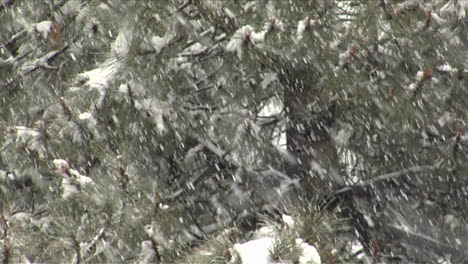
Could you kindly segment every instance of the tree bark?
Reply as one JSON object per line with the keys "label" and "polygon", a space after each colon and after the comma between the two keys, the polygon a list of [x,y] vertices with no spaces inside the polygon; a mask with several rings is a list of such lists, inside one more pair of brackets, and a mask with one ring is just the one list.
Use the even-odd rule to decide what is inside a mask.
{"label": "tree bark", "polygon": [[335,102],[330,102],[330,95],[324,94],[318,84],[318,76],[311,68],[310,64],[305,64],[300,67],[295,67],[285,71],[280,77],[280,81],[284,88],[284,101],[288,118],[287,135],[287,146],[288,150],[295,155],[297,164],[291,165],[288,169],[289,174],[300,178],[304,191],[312,194],[323,191],[332,192],[344,186],[344,182],[339,173],[339,159],[330,132],[331,127],[335,119]]}

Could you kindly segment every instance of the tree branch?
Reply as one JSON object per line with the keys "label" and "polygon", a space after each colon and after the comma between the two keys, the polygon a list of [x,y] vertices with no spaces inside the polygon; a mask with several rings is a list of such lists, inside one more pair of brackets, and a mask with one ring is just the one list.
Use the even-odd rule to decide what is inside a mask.
{"label": "tree branch", "polygon": [[434,165],[430,165],[416,166],[411,167],[398,171],[377,176],[373,177],[370,179],[365,181],[359,182],[353,185],[347,186],[335,192],[334,195],[337,195],[346,192],[350,191],[356,188],[360,188],[364,187],[383,181],[393,179],[400,177],[409,173],[415,173],[429,171],[437,169],[441,165],[441,161],[440,161]]}
{"label": "tree branch", "polygon": [[12,36],[10,40],[3,44],[2,45],[0,48],[0,49],[7,48],[13,44],[19,39],[27,35],[27,30],[23,30],[18,33]]}

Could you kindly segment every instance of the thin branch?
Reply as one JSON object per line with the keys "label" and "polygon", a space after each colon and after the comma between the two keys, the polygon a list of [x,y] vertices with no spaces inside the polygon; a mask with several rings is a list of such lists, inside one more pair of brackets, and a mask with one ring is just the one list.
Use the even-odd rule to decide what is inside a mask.
{"label": "thin branch", "polygon": [[[54,67],[49,64],[53,59],[66,51],[70,46],[68,43],[67,45],[65,45],[59,50],[47,53],[47,54],[40,58],[36,60],[36,61],[35,65],[20,74],[20,75],[6,83],[0,83],[0,88],[8,87],[9,86],[15,83],[25,77],[26,75],[31,73],[35,71],[40,68],[56,69],[56,67]],[[8,91],[13,93],[13,90]]]}
{"label": "thin branch", "polygon": [[0,48],[0,49],[7,48],[12,45],[18,40],[23,37],[27,35],[27,30],[23,30],[18,33],[12,36],[10,40],[3,44]]}
{"label": "thin branch", "polygon": [[420,233],[414,232],[406,228],[406,227],[393,224],[389,224],[385,226],[392,228],[394,232],[403,237],[405,237],[411,242],[409,243],[415,245],[419,245],[423,244],[428,246],[427,247],[431,249],[431,251],[437,251],[452,254],[458,254],[459,252],[455,248],[450,246],[446,241],[437,240],[429,236]]}
{"label": "thin branch", "polygon": [[386,15],[386,19],[389,20],[391,20],[393,18],[389,10],[388,9],[387,5],[385,1],[386,0],[381,0],[380,6],[381,6],[383,10]]}
{"label": "thin branch", "polygon": [[137,55],[142,56],[146,55],[155,54],[157,55],[162,53],[167,48],[185,38],[185,35],[181,34],[179,35],[174,37],[170,39],[167,43],[161,50],[153,49],[147,49],[141,50],[137,52]]}
{"label": "thin branch", "polygon": [[177,8],[178,13],[179,12],[186,8],[188,6],[192,3],[192,0],[186,0],[181,6]]}
{"label": "thin branch", "polygon": [[346,192],[350,191],[355,188],[360,188],[364,187],[383,181],[397,178],[405,175],[409,173],[415,173],[429,171],[437,169],[441,165],[441,161],[434,165],[413,166],[399,171],[398,171],[377,176],[373,177],[370,179],[365,181],[359,182],[353,185],[349,186],[347,186],[339,190],[334,193],[336,195]]}
{"label": "thin branch", "polygon": [[196,140],[201,144],[203,145],[209,150],[216,155],[224,160],[237,168],[243,167],[238,162],[233,159],[229,153],[229,152],[223,150],[211,142],[203,139],[199,137],[195,136]]}
{"label": "thin branch", "polygon": [[189,111],[204,111],[212,113],[213,112],[219,109],[219,107],[213,106],[215,107],[203,106],[197,105],[199,106],[183,106],[183,108]]}
{"label": "thin branch", "polygon": [[[104,236],[106,233],[110,224],[110,217],[109,215],[109,219],[107,219],[103,226],[98,232],[88,245],[86,245],[86,249],[83,250],[83,254],[84,253],[82,257],[84,258],[90,253],[91,249],[95,248],[96,244],[102,239],[104,238]],[[91,256],[85,261],[87,262],[95,256]]]}
{"label": "thin branch", "polygon": [[72,241],[72,247],[75,253],[72,263],[76,264],[80,264],[81,263],[81,259],[80,244],[78,240],[76,238],[74,234],[73,233],[70,237],[70,238]]}

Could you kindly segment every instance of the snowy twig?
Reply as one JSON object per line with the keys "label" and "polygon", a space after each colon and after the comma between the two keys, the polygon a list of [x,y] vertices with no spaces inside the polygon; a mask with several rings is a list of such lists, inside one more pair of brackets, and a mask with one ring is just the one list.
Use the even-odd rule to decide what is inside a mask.
{"label": "snowy twig", "polygon": [[385,0],[381,0],[380,6],[381,6],[383,10],[386,15],[386,19],[391,20],[393,18],[390,11],[388,9],[387,4]]}
{"label": "snowy twig", "polygon": [[229,153],[229,152],[223,150],[211,142],[203,139],[199,137],[195,137],[199,143],[203,145],[212,152],[224,160],[231,164],[237,168],[239,168],[242,166],[238,162],[233,159]]}
{"label": "snowy twig", "polygon": [[437,240],[424,234],[419,233],[411,231],[406,227],[393,224],[390,224],[385,226],[392,228],[394,232],[398,233],[400,235],[405,237],[411,241],[410,243],[415,245],[420,244],[428,245],[426,246],[432,250],[430,251],[438,251],[446,253],[454,254],[455,255],[459,253],[456,249],[450,246],[449,243]]}
{"label": "snowy twig", "polygon": [[24,58],[31,53],[30,49],[22,54],[15,57],[10,56],[8,59],[4,60],[0,60],[0,67],[5,66],[13,65],[15,63]]}
{"label": "snowy twig", "polygon": [[161,49],[157,49],[141,50],[137,52],[137,55],[142,56],[152,54],[159,54],[165,49],[185,38],[185,34],[181,34],[170,39]]}
{"label": "snowy twig", "polygon": [[186,0],[181,6],[177,8],[178,13],[179,12],[186,8],[188,6],[192,3],[192,0]]}
{"label": "snowy twig", "polygon": [[72,247],[75,252],[72,263],[76,264],[80,264],[81,260],[81,256],[80,245],[79,241],[77,240],[75,235],[71,233],[70,238],[72,242]]}
{"label": "snowy twig", "polygon": [[[90,253],[91,249],[93,249],[100,240],[104,238],[104,236],[106,233],[110,224],[110,217],[109,215],[109,219],[107,219],[103,226],[91,241],[86,246],[82,251],[83,258],[84,258]],[[94,257],[94,256],[95,255],[91,256],[85,261],[88,262]]]}
{"label": "snowy twig", "polygon": [[363,187],[371,185],[379,182],[396,178],[405,175],[409,173],[415,173],[433,170],[438,169],[441,164],[441,162],[436,163],[438,164],[432,165],[414,166],[398,171],[381,175],[374,177],[369,180],[363,181],[350,186],[345,187],[335,192],[335,195],[346,192],[350,191],[355,188]]}
{"label": "snowy twig", "polygon": [[[212,112],[216,111],[219,107],[213,106],[215,107],[204,106],[198,105],[200,106],[183,106],[183,108],[189,111],[198,111],[202,110],[203,111]],[[205,88],[207,89],[210,87]]]}
{"label": "snowy twig", "polygon": [[[0,84],[0,88],[6,87],[10,86],[18,81],[27,75],[35,71],[41,67],[45,68],[49,68],[57,69],[49,64],[49,62],[53,60],[53,59],[67,50],[70,46],[68,43],[67,45],[65,45],[59,50],[51,52],[45,55],[41,58],[36,61],[35,65],[34,65],[23,72],[20,75],[6,83]],[[12,92],[15,90],[7,90],[7,92]]]}
{"label": "snowy twig", "polygon": [[12,36],[10,40],[3,44],[0,48],[1,49],[6,48],[10,46],[16,42],[19,39],[27,35],[27,30],[23,30],[18,33]]}
{"label": "snowy twig", "polygon": [[[205,76],[201,79],[196,81],[195,84],[197,87],[202,83],[211,79],[216,76],[217,72],[218,73],[223,69],[224,65],[221,65],[212,72]],[[196,90],[199,91],[200,91],[200,89]]]}

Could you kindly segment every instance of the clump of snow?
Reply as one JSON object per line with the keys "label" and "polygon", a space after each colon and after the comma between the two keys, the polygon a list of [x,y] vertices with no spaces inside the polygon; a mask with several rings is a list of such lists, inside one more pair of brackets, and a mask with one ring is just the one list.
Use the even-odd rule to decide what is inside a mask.
{"label": "clump of snow", "polygon": [[302,254],[299,259],[299,264],[311,264],[316,263],[314,264],[319,264],[321,263],[321,259],[315,247],[303,242],[303,240],[299,238],[296,239],[296,243],[302,250]]}
{"label": "clump of snow", "polygon": [[90,185],[94,184],[91,178],[80,174],[77,170],[70,168],[67,161],[62,159],[54,159],[53,162],[58,173],[63,176],[61,188],[62,187],[63,194],[62,192],[62,198],[66,199],[72,196],[73,194],[78,193],[82,186]]}
{"label": "clump of snow", "polygon": [[284,214],[282,215],[282,219],[286,226],[288,226],[290,228],[294,228],[295,224],[295,223],[294,219],[291,216]]}
{"label": "clump of snow", "polygon": [[84,120],[93,118],[92,114],[89,112],[84,112],[86,113],[81,113],[78,118],[81,120]]}
{"label": "clump of snow", "polygon": [[[252,240],[242,243],[236,243],[233,247],[233,257],[230,262],[234,262],[237,258],[241,259],[243,264],[285,264],[290,262],[279,262],[272,259],[271,252],[275,246],[275,239],[278,235],[278,228],[273,225],[267,225],[256,230],[252,236]],[[306,243],[300,238],[296,238],[295,243],[302,251],[298,264],[321,264],[321,259],[315,247]],[[296,222],[290,215],[282,214],[282,222],[290,229],[295,228]]]}
{"label": "clump of snow", "polygon": [[253,29],[250,25],[246,25],[237,30],[234,34],[229,42],[226,47],[226,50],[231,52],[239,50],[246,39],[246,36],[250,34],[253,30]]}
{"label": "clump of snow", "polygon": [[416,79],[418,80],[422,80],[424,76],[424,72],[422,71],[418,71],[416,74]]}
{"label": "clump of snow", "polygon": [[180,55],[183,56],[195,56],[203,53],[207,51],[208,49],[208,48],[204,46],[199,43],[196,43],[192,45],[184,50]]}
{"label": "clump of snow", "polygon": [[[265,237],[249,241],[242,244],[238,243],[234,245],[234,252],[238,254],[243,264],[279,264],[279,262],[273,260],[271,256],[271,250],[274,246],[275,240],[273,237]],[[295,241],[298,246],[302,249],[302,253],[299,259],[299,264],[313,263],[314,264],[320,264],[321,260],[316,248],[306,243],[304,243],[302,239],[298,238]]]}
{"label": "clump of snow", "polygon": [[409,91],[413,91],[417,89],[418,85],[417,83],[412,83],[408,86],[404,88]]}
{"label": "clump of snow", "polygon": [[119,64],[116,59],[108,59],[97,68],[91,70],[80,74],[79,78],[83,78],[87,80],[86,84],[88,84],[90,88],[93,88],[102,91],[103,88],[107,88],[109,84],[113,81],[120,68]]}
{"label": "clump of snow", "polygon": [[264,237],[271,237],[275,235],[275,228],[272,226],[264,226],[255,231],[255,232],[252,237],[254,239],[258,239]]}
{"label": "clump of snow", "polygon": [[298,22],[296,34],[296,43],[303,39],[303,33],[310,27],[316,24],[316,21],[312,20],[312,18],[310,17],[306,17]]}
{"label": "clump of snow", "polygon": [[267,31],[255,32],[252,26],[246,25],[237,30],[233,35],[226,47],[227,52],[237,52],[238,57],[241,58],[242,56],[242,48],[244,44],[254,44],[254,45],[259,43],[264,42]]}
{"label": "clump of snow", "polygon": [[124,57],[125,56],[129,53],[131,44],[132,43],[133,35],[132,31],[129,29],[122,29],[118,34],[116,39],[112,45],[112,50],[114,54],[120,57]]}
{"label": "clump of snow", "polygon": [[223,11],[229,19],[234,20],[236,20],[236,16],[235,15],[232,11],[227,8],[224,8],[222,9]]}
{"label": "clump of snow", "polygon": [[258,239],[249,241],[245,243],[241,244],[238,243],[234,245],[234,249],[239,255],[241,259],[243,264],[269,264],[273,262],[270,256],[270,250],[273,246],[274,242],[274,238],[268,237]]}
{"label": "clump of snow", "polygon": [[151,43],[158,54],[159,53],[175,38],[175,35],[167,33],[162,37],[157,36],[153,36],[151,39]]}
{"label": "clump of snow", "polygon": [[39,22],[35,24],[34,25],[36,30],[41,34],[44,39],[46,39],[53,25],[51,21],[41,21],[43,22]]}
{"label": "clump of snow", "polygon": [[442,72],[455,73],[459,71],[457,69],[452,67],[452,66],[448,64],[443,64],[445,65],[442,65],[438,67],[437,68],[438,71]]}
{"label": "clump of snow", "polygon": [[30,128],[23,126],[7,127],[7,140],[4,142],[3,147],[4,148],[14,145],[17,148],[25,148],[26,150],[35,151],[41,158],[45,158],[46,154],[46,149],[43,143],[43,130],[42,132],[44,126],[43,122],[35,122],[34,128]]}
{"label": "clump of snow", "polygon": [[164,236],[163,232],[154,224],[150,224],[145,226],[145,230],[149,237],[153,240],[159,245],[166,249],[172,248],[170,243],[173,241],[168,241]]}

